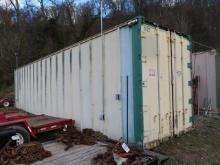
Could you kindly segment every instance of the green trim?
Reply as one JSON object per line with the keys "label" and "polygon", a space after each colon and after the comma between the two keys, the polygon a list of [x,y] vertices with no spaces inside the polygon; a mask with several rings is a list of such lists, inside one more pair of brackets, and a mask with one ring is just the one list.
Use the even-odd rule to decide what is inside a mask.
{"label": "green trim", "polygon": [[189,119],[189,122],[193,122],[193,118],[192,115]]}
{"label": "green trim", "polygon": [[134,133],[135,143],[142,145],[143,145],[144,133],[143,135],[144,130],[143,123],[143,102],[142,83],[142,71],[141,52],[141,24],[143,23],[144,19],[143,17],[137,17],[137,23],[135,24],[131,27],[132,31],[132,55],[133,75],[133,90],[134,110]]}
{"label": "green trim", "polygon": [[218,51],[216,56],[215,57],[216,74],[216,93],[217,97],[216,95],[217,99],[217,109],[219,109],[220,111],[220,74],[219,76],[220,70],[220,54]]}
{"label": "green trim", "polygon": [[193,126],[197,123],[198,123],[198,117],[196,116],[190,116],[189,118],[189,122],[191,122]]}
{"label": "green trim", "polygon": [[192,45],[191,44],[187,46],[187,50],[192,51]]}
{"label": "green trim", "polygon": [[190,43],[187,47],[187,51],[188,49],[191,53],[192,51],[192,38],[189,34],[187,37],[187,39],[188,39]]}
{"label": "green trim", "polygon": [[188,86],[192,86],[192,81],[188,81]]}
{"label": "green trim", "polygon": [[188,100],[189,104],[192,104],[193,102],[192,98],[191,98]]}
{"label": "green trim", "polygon": [[188,62],[190,63],[187,63],[187,68],[192,69],[192,62]]}

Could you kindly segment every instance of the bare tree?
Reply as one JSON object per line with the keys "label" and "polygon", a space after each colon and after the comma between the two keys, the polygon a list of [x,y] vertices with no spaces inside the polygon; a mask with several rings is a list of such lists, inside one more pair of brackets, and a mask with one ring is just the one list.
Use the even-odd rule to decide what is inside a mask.
{"label": "bare tree", "polygon": [[40,6],[41,12],[43,17],[46,17],[45,13],[44,0],[38,0],[39,4],[40,2]]}
{"label": "bare tree", "polygon": [[[5,0],[5,4],[0,3],[0,84],[5,83],[10,85],[13,81],[13,70],[15,67],[15,53],[17,53],[19,58],[19,66],[44,56],[68,45],[74,43],[100,31],[100,0],[91,0],[84,3],[77,4],[75,0],[38,0],[39,5],[34,4],[32,0],[23,0],[27,4],[24,6],[19,4],[20,0]],[[150,21],[157,23],[180,32],[191,34],[194,40],[199,41],[205,44],[218,48],[220,47],[220,4],[219,0],[103,0],[103,15],[104,29],[112,27],[137,15],[142,15]],[[194,46],[195,50],[202,50],[202,48]]]}
{"label": "bare tree", "polygon": [[76,14],[76,10],[75,1],[73,0],[66,0],[64,1],[65,7],[65,11],[67,15],[67,19],[68,19],[71,26],[74,27],[77,17]]}
{"label": "bare tree", "polygon": [[9,0],[14,9],[15,10],[18,23],[20,22],[20,5],[18,0]]}

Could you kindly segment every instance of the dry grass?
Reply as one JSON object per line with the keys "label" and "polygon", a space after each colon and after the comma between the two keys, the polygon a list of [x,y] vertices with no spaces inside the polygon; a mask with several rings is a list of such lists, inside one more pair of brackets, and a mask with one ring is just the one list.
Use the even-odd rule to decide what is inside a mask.
{"label": "dry grass", "polygon": [[166,164],[173,165],[171,164],[178,165],[180,164],[185,165],[219,165],[220,163],[220,120],[209,118],[198,118],[198,121],[193,130],[174,139],[166,142],[160,145],[156,150],[169,156],[170,160]]}

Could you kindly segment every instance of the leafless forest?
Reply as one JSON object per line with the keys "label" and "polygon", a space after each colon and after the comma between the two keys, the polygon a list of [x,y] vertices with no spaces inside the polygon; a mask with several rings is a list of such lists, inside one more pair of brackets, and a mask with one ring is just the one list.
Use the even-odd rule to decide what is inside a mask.
{"label": "leafless forest", "polygon": [[[34,2],[31,0],[23,0],[22,5],[20,0],[0,0],[0,88],[13,85],[13,72],[16,66],[21,66],[71,44],[75,43],[100,31],[100,0],[91,0],[83,3],[76,0],[47,0],[37,0]],[[148,20],[175,30],[179,32],[191,35],[194,42],[193,47],[193,51],[199,51],[214,48],[220,48],[220,0],[103,0],[104,26],[104,30],[116,25],[135,16],[140,15],[144,16]],[[203,46],[195,44],[197,41],[208,46]]]}

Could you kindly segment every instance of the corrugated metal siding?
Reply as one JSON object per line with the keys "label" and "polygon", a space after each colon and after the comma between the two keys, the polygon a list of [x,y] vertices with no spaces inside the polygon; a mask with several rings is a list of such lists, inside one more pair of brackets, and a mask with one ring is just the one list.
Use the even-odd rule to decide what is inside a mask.
{"label": "corrugated metal siding", "polygon": [[192,57],[193,61],[193,72],[194,76],[199,76],[198,98],[198,103],[199,109],[205,109],[210,102],[213,109],[215,109],[217,108],[216,101],[216,71],[215,60],[216,54],[212,52],[201,52],[199,53],[194,53]]}
{"label": "corrugated metal siding", "polygon": [[[100,131],[104,131],[104,126],[103,121],[98,119],[101,114],[103,114],[103,108],[102,110],[103,104],[102,100],[103,94],[103,90],[102,92],[103,86],[103,84],[101,83],[103,80],[103,72],[102,67],[103,62],[102,49],[100,49],[100,47],[102,44],[102,40],[101,38],[97,38],[93,40],[92,41],[92,63],[92,79],[93,77],[92,84],[92,99],[94,104],[92,104],[92,110],[95,116],[97,116],[97,119],[92,123],[95,125],[93,125],[95,129]],[[96,84],[100,84],[101,85],[96,85]]]}
{"label": "corrugated metal siding", "polygon": [[[121,94],[120,59],[120,42],[119,29],[103,35],[103,47],[102,49],[101,38],[96,38],[79,45],[57,53],[47,58],[18,69],[15,73],[16,77],[20,77],[21,81],[16,78],[16,84],[19,83],[23,86],[18,90],[16,86],[16,106],[20,108],[36,114],[44,113],[53,116],[68,118],[72,118],[76,121],[76,125],[80,128],[92,128],[103,132],[113,139],[117,139],[122,136],[121,109],[121,102],[116,99],[116,94]],[[104,121],[100,120],[104,112],[105,117]],[[102,100],[104,93],[104,103]]]}
{"label": "corrugated metal siding", "polygon": [[79,112],[81,112],[81,89],[80,82],[81,84],[80,67],[80,48],[79,46],[71,49],[70,51],[72,51],[72,66],[71,70],[72,82],[71,81],[72,87],[72,92],[71,90],[72,96],[73,96],[71,100],[72,104],[71,105],[73,113],[71,114],[73,115],[72,117],[76,122],[76,126],[79,127],[81,126],[81,114],[83,114]]}
{"label": "corrugated metal siding", "polygon": [[[122,136],[122,125],[121,118],[122,120],[121,111],[121,102],[117,100],[116,99],[116,94],[120,94],[121,90],[121,86],[120,79],[121,79],[120,74],[121,73],[120,68],[120,39],[119,32],[117,29],[117,31],[110,33],[109,34],[105,36],[105,45],[104,43],[105,49],[104,48],[105,52],[104,51],[105,57],[105,64],[104,62],[105,70],[105,82],[104,86],[105,90],[105,97],[104,95],[105,103],[105,110],[106,118],[105,127],[106,133],[111,135],[115,139],[119,138],[119,135]],[[114,71],[113,73],[113,69],[114,67]]]}

